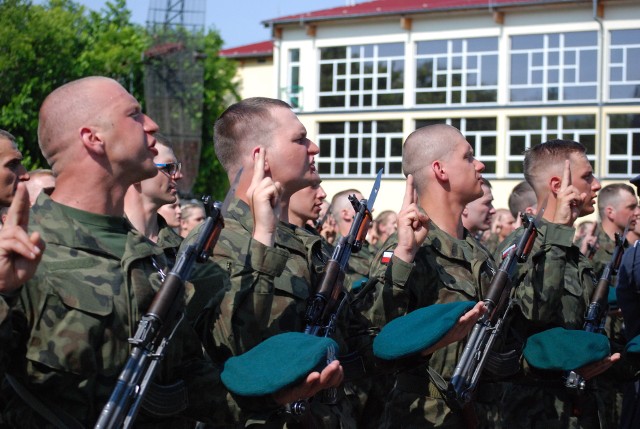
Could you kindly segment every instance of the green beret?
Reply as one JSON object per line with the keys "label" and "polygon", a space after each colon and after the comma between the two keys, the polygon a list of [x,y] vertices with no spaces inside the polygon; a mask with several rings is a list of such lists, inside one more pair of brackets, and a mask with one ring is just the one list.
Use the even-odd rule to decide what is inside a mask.
{"label": "green beret", "polygon": [[530,366],[538,369],[572,371],[591,363],[599,361],[610,355],[610,346],[608,338],[604,335],[580,330],[569,330],[558,327],[541,332],[528,338],[524,350],[524,357]]}
{"label": "green beret", "polygon": [[381,359],[392,360],[408,356],[422,351],[437,343],[457,322],[462,315],[473,307],[477,303],[470,301],[463,301],[432,305],[418,309],[404,316],[395,319],[385,325],[374,340],[373,349],[375,355]]}
{"label": "green beret", "polygon": [[629,354],[640,354],[640,334],[629,341],[625,347],[625,352]]}
{"label": "green beret", "polygon": [[355,293],[356,292],[357,292],[367,283],[369,279],[366,277],[361,277],[361,278],[352,282],[351,287],[351,291]]}
{"label": "green beret", "polygon": [[258,396],[271,394],[287,386],[303,380],[311,371],[324,369],[328,362],[334,360],[338,350],[336,342],[330,338],[314,336],[296,332],[288,332],[271,337],[261,343],[244,354],[230,358],[225,362],[221,378],[222,382],[231,392],[244,396]]}

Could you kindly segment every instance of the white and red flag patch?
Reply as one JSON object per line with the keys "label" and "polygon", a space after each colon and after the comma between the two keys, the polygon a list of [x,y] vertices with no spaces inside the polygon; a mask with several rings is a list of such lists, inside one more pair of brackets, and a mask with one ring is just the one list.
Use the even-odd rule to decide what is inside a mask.
{"label": "white and red flag patch", "polygon": [[381,258],[381,263],[383,264],[387,264],[390,262],[391,258],[393,255],[393,251],[389,250],[390,251],[384,251]]}

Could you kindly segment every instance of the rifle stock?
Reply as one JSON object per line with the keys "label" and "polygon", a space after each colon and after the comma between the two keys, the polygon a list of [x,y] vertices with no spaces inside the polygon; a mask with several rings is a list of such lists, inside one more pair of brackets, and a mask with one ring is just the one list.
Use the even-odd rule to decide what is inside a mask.
{"label": "rifle stock", "polygon": [[208,215],[201,227],[197,239],[182,249],[177,258],[176,263],[164,280],[146,313],[139,322],[135,336],[129,339],[132,349],[130,356],[119,376],[109,400],[104,407],[95,425],[96,429],[131,427],[153,379],[159,364],[172,337],[184,316],[184,283],[190,276],[195,262],[205,262],[209,257],[213,247],[224,225],[219,203],[213,203],[211,207],[207,207]]}
{"label": "rifle stock", "polygon": [[536,223],[541,217],[542,209],[535,221],[524,214],[521,215],[525,229],[518,242],[513,244],[503,252],[503,259],[487,291],[484,301],[488,311],[477,321],[466,343],[462,354],[456,366],[445,396],[449,404],[464,410],[471,402],[491,350],[501,331],[512,304],[509,298],[512,288],[511,279],[517,263],[526,262],[537,234]]}

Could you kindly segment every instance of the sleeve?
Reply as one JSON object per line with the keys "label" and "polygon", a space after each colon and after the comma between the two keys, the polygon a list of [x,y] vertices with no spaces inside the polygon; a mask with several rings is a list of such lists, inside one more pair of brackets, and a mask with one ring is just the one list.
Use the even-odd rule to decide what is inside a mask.
{"label": "sleeve", "polygon": [[393,251],[396,246],[395,240],[389,239],[376,255],[370,267],[369,278],[376,279],[376,283],[372,305],[366,313],[366,317],[370,320],[373,326],[381,327],[392,320],[407,313],[409,307],[410,295],[407,285],[414,264],[405,262],[393,255]]}
{"label": "sleeve", "polygon": [[637,247],[635,246],[626,250],[623,256],[618,274],[616,292],[618,304],[622,311],[625,324],[625,333],[627,338],[630,339],[640,334],[640,293],[638,279],[640,275],[640,261],[637,260]]}
{"label": "sleeve", "polygon": [[548,223],[543,237],[537,236],[529,261],[519,265],[515,283],[515,297],[523,316],[535,325],[539,323],[545,325],[555,320],[562,311],[562,298],[566,287],[564,274],[567,267],[568,259],[567,255],[571,247],[575,229],[562,225]]}
{"label": "sleeve", "polygon": [[[213,338],[221,354],[217,356],[223,361],[230,356],[240,354],[246,351],[245,344],[258,344],[261,340],[261,335],[268,327],[271,314],[274,292],[274,279],[282,274],[288,258],[287,250],[266,246],[250,237],[233,232],[225,235],[224,229],[222,235],[215,248],[213,256],[214,261],[229,273],[230,284],[221,301],[219,312],[215,312],[215,320],[212,326]],[[243,338],[236,338],[234,322],[241,320],[246,324],[242,326]],[[255,338],[247,338],[247,334]]]}

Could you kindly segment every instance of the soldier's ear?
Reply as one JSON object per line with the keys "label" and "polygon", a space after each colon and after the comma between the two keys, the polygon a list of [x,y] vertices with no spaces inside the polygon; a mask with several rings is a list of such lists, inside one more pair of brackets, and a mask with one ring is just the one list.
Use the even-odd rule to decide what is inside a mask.
{"label": "soldier's ear", "polygon": [[91,127],[82,127],[79,131],[80,138],[82,142],[84,147],[91,153],[99,155],[104,155],[105,151],[105,143],[102,138],[100,133],[97,128]]}
{"label": "soldier's ear", "polygon": [[437,179],[443,181],[448,179],[448,176],[443,163],[439,160],[435,160],[431,165],[433,171]]}
{"label": "soldier's ear", "polygon": [[562,178],[557,176],[552,176],[549,180],[549,187],[552,192],[556,195],[559,193],[562,183]]}

